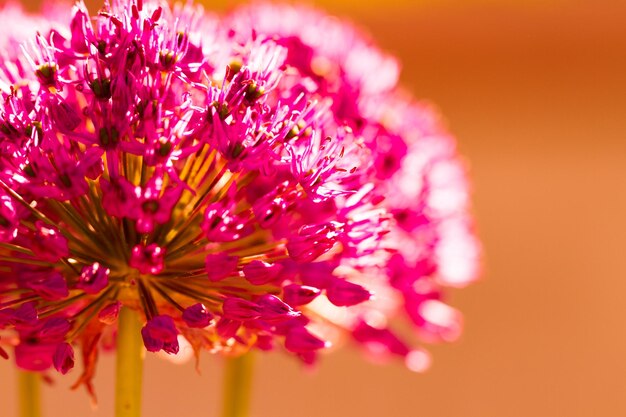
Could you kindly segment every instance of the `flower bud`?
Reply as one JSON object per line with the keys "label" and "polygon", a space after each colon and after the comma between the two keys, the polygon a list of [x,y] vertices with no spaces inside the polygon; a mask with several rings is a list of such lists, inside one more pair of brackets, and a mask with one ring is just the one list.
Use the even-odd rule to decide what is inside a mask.
{"label": "flower bud", "polygon": [[264,285],[274,280],[279,275],[283,268],[282,264],[271,264],[258,260],[254,260],[243,267],[243,272],[246,279],[251,283],[255,285]]}
{"label": "flower bud", "polygon": [[35,224],[36,229],[31,248],[37,256],[44,260],[54,263],[65,257],[69,256],[69,250],[67,240],[59,231],[58,229],[41,221],[37,221]]}
{"label": "flower bud", "polygon": [[222,316],[216,325],[216,330],[219,336],[227,339],[235,336],[242,323],[240,321],[228,319]]}
{"label": "flower bud", "polygon": [[304,327],[295,327],[288,332],[285,338],[285,348],[289,351],[295,353],[303,353],[318,350],[328,346],[327,343],[313,335]]}
{"label": "flower bud", "polygon": [[236,274],[239,258],[236,256],[230,256],[224,252],[219,252],[219,253],[207,255],[205,259],[205,266],[208,277],[210,281],[215,282],[219,281]]}
{"label": "flower bud", "polygon": [[76,287],[90,294],[97,294],[108,286],[108,277],[110,270],[102,266],[97,262],[91,265],[83,267],[83,268]]}
{"label": "flower bud", "polygon": [[162,271],[164,267],[165,250],[155,243],[146,246],[141,244],[133,247],[130,262],[130,266],[136,268],[143,274],[151,274],[155,275]]}
{"label": "flower bud", "polygon": [[368,300],[371,298],[372,294],[360,285],[352,283],[343,279],[335,279],[330,284],[326,290],[326,294],[330,302],[337,306],[352,306]]}
{"label": "flower bud", "polygon": [[320,290],[314,287],[294,284],[290,284],[283,288],[284,295],[283,296],[284,301],[288,304],[294,306],[306,305],[315,299],[321,292]]}
{"label": "flower bud", "polygon": [[60,343],[57,347],[53,357],[53,364],[56,370],[60,372],[61,374],[65,374],[74,367],[74,351],[71,345],[67,343]]}
{"label": "flower bud", "polygon": [[261,310],[261,319],[271,322],[274,321],[281,321],[300,316],[299,312],[295,311],[287,304],[274,295],[269,294],[265,294],[258,299],[257,302]]}
{"label": "flower bud", "polygon": [[223,302],[223,313],[226,318],[233,320],[243,321],[256,319],[261,316],[261,310],[260,306],[253,302],[241,298],[229,297]]}
{"label": "flower bud", "polygon": [[106,306],[99,312],[98,317],[99,321],[105,324],[110,325],[114,323],[117,319],[119,315],[121,307],[122,307],[122,303],[118,301],[114,301],[116,302],[111,303]]}
{"label": "flower bud", "polygon": [[171,317],[166,315],[160,315],[154,317],[145,324],[141,331],[144,344],[147,350],[151,352],[155,352],[161,350],[169,354],[178,354],[179,346],[177,338],[178,332]]}
{"label": "flower bud", "polygon": [[185,309],[182,315],[183,319],[188,326],[194,328],[203,328],[208,326],[213,317],[213,316],[206,308],[202,303],[197,303]]}
{"label": "flower bud", "polygon": [[69,295],[69,290],[66,281],[60,273],[54,270],[47,270],[45,271],[39,271],[25,274],[24,278],[28,280],[24,284],[24,286],[31,289],[44,299],[46,300],[53,301],[63,299]]}

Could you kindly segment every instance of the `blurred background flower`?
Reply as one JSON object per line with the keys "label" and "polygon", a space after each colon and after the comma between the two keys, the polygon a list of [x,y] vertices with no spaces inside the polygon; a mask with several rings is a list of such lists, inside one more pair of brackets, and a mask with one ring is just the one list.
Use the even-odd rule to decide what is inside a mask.
{"label": "blurred background flower", "polygon": [[[259,359],[253,402],[257,416],[287,416],[297,409],[300,416],[379,415],[474,416],[555,416],[624,415],[626,407],[622,394],[626,362],[626,338],[622,330],[624,277],[623,249],[626,170],[626,98],[626,40],[621,23],[626,6],[612,1],[522,1],[452,0],[413,2],[408,0],[390,2],[322,1],[314,2],[369,29],[385,49],[401,57],[403,82],[418,97],[431,99],[442,111],[463,152],[471,162],[475,211],[487,255],[485,281],[456,294],[452,303],[465,313],[465,333],[458,344],[433,348],[437,360],[428,374],[415,376],[396,366],[375,367],[347,350],[328,356],[315,376],[302,376],[299,366],[274,354]],[[205,356],[198,379],[191,366],[173,369],[168,363],[149,360],[146,376],[146,415],[163,416],[208,413],[219,398],[219,363]],[[50,410],[76,407],[74,415],[89,415],[89,405],[74,394],[57,388],[43,393]],[[3,403],[8,414],[14,409],[12,368],[2,361]],[[99,382],[101,405],[93,415],[110,416],[108,384]],[[112,381],[104,356],[98,381]],[[158,399],[177,395],[187,399],[176,405]]]}

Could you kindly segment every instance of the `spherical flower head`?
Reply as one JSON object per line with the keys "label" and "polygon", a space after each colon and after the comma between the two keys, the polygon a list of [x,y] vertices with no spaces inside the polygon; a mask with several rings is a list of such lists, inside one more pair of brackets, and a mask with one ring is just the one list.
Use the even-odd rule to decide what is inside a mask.
{"label": "spherical flower head", "polygon": [[[240,9],[218,20],[197,7],[121,0],[106,4],[93,19],[79,2],[66,23],[50,20],[50,28],[1,44],[0,87],[0,343],[11,342],[18,366],[28,370],[69,372],[74,364],[74,346],[81,346],[85,366],[80,381],[89,387],[101,341],[114,338],[120,309],[136,309],[145,321],[141,333],[146,350],[177,354],[182,337],[195,349],[235,356],[251,349],[271,350],[282,347],[309,365],[315,362],[318,353],[346,336],[377,356],[401,356],[411,370],[424,370],[428,356],[416,341],[450,341],[460,335],[461,315],[444,301],[444,286],[464,286],[476,278],[479,252],[468,210],[468,185],[453,142],[430,109],[406,97],[397,87],[398,65],[351,26],[304,7],[261,5]],[[410,322],[418,338],[395,331],[398,320]]]}

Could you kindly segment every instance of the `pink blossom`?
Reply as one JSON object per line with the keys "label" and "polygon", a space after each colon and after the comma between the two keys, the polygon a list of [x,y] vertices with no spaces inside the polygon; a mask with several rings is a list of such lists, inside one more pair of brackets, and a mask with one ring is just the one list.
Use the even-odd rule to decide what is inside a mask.
{"label": "pink blossom", "polygon": [[330,302],[337,306],[351,306],[369,300],[372,294],[360,285],[341,279],[333,279],[326,289],[326,294]]}
{"label": "pink blossom", "polygon": [[237,267],[239,263],[239,258],[236,256],[231,256],[221,251],[220,253],[207,255],[205,259],[205,266],[208,278],[212,281],[219,281],[232,275],[237,273]]}
{"label": "pink blossom", "polygon": [[182,318],[189,327],[196,328],[203,328],[208,326],[213,317],[212,313],[201,303],[197,303],[185,309],[182,315]]}
{"label": "pink blossom", "polygon": [[98,314],[98,320],[103,323],[109,325],[115,323],[119,314],[122,305],[120,301],[116,301],[102,308]]}
{"label": "pink blossom", "polygon": [[289,305],[296,306],[306,305],[315,299],[320,294],[320,290],[316,288],[304,285],[290,284],[283,287],[285,303],[286,301]]}
{"label": "pink blossom", "polygon": [[272,264],[258,260],[254,260],[242,268],[245,278],[251,283],[255,285],[262,285],[271,282],[281,274],[283,268],[281,264]]}
{"label": "pink blossom", "polygon": [[96,294],[98,293],[108,286],[108,277],[110,272],[109,268],[105,268],[98,263],[94,263],[93,265],[83,267],[79,280],[76,287],[90,294]]}
{"label": "pink blossom", "polygon": [[285,348],[291,352],[298,353],[303,353],[315,351],[323,348],[327,346],[325,342],[311,333],[303,327],[295,327],[288,332],[285,339]]}
{"label": "pink blossom", "polygon": [[130,266],[138,270],[144,274],[151,274],[155,275],[161,272],[165,267],[164,263],[165,253],[164,249],[154,243],[146,246],[141,244],[134,246],[131,253]]}
{"label": "pink blossom", "polygon": [[53,357],[53,363],[56,370],[65,375],[68,371],[74,367],[74,353],[73,349],[71,345],[67,343],[60,343],[57,347]]}
{"label": "pink blossom", "polygon": [[147,324],[142,328],[141,332],[146,349],[151,352],[162,350],[170,354],[174,354],[178,352],[179,346],[177,339],[178,330],[176,328],[173,320],[170,316],[160,315],[148,320]]}
{"label": "pink blossom", "polygon": [[34,18],[10,8],[0,12],[3,21],[18,20],[25,33],[0,38],[0,251],[0,344],[15,340],[15,360],[21,368],[42,372],[52,367],[65,374],[74,366],[74,347],[81,346],[86,368],[81,381],[89,384],[98,350],[111,345],[93,343],[104,335],[113,335],[121,307],[138,311],[144,323],[141,333],[147,350],[177,354],[181,337],[203,339],[193,347],[231,355],[254,349],[283,349],[311,365],[326,348],[342,339],[351,340],[373,354],[400,357],[410,369],[422,370],[429,361],[419,342],[453,341],[461,334],[462,314],[446,304],[446,287],[462,287],[477,279],[481,249],[473,232],[466,169],[456,151],[453,138],[442,128],[434,111],[404,95],[397,85],[399,64],[355,28],[309,8],[263,4],[240,8],[219,19],[190,4],[171,8],[164,4],[114,1],[105,4],[95,18],[78,2],[69,18]]}

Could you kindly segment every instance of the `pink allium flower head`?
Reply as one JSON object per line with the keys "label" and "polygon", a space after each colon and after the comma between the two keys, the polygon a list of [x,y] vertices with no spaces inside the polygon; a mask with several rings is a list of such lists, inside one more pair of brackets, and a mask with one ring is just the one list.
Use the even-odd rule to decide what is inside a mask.
{"label": "pink allium flower head", "polygon": [[[106,4],[93,19],[79,2],[67,20],[52,18],[35,33],[0,39],[0,263],[0,343],[13,343],[18,366],[39,372],[52,367],[65,374],[74,366],[74,346],[81,346],[85,365],[80,381],[89,386],[98,347],[103,334],[114,335],[120,307],[138,310],[146,320],[141,333],[147,350],[177,354],[182,336],[195,348],[236,355],[251,349],[283,349],[308,363],[344,334],[376,356],[401,356],[411,370],[424,370],[430,359],[416,341],[449,341],[459,337],[461,314],[445,303],[444,286],[462,287],[477,278],[480,249],[472,231],[465,168],[457,156],[453,139],[443,130],[433,110],[406,97],[397,87],[398,64],[352,27],[307,8],[267,5],[250,6],[218,19],[191,5],[170,7],[164,3],[115,1]],[[5,8],[0,19],[20,19],[27,28],[33,18]],[[414,326],[418,339],[393,330],[403,318]]]}

